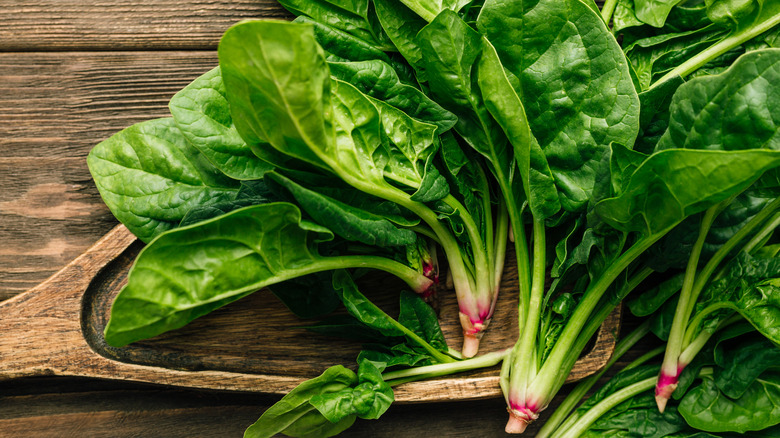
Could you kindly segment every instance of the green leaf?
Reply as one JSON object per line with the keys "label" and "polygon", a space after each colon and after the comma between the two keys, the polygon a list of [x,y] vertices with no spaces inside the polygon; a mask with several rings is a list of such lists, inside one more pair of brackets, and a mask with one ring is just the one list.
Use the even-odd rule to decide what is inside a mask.
{"label": "green leaf", "polygon": [[197,206],[207,206],[233,200],[237,194],[239,183],[224,176],[196,149],[185,139],[171,118],[164,118],[139,123],[123,130],[95,146],[87,157],[87,164],[102,198],[113,214],[132,232],[143,241],[148,242],[161,233],[177,226],[188,211]]}
{"label": "green leaf", "polygon": [[639,100],[629,72],[628,63],[619,46],[600,16],[581,0],[488,0],[482,9],[476,25],[495,48],[505,69],[517,79],[513,83],[518,96],[523,102],[531,131],[545,155],[559,192],[562,206],[566,211],[578,211],[585,208],[589,200],[595,177],[594,169],[611,142],[632,145],[639,130]]}
{"label": "green leaf", "polygon": [[416,294],[406,291],[402,291],[400,298],[400,313],[397,321],[418,335],[424,340],[441,351],[447,352],[448,348],[439,324],[436,312]]}
{"label": "green leaf", "polygon": [[727,396],[733,399],[739,398],[759,376],[769,369],[777,366],[780,361],[780,349],[765,338],[758,336],[740,336],[735,341],[725,344],[730,348],[724,348],[724,342],[719,342],[715,350],[714,358],[719,368],[715,371],[714,379],[716,386]]}
{"label": "green leaf", "polygon": [[335,28],[350,34],[359,39],[363,40],[380,50],[394,50],[394,47],[382,30],[378,23],[368,0],[280,0],[280,4],[296,15],[304,14],[315,21]]}
{"label": "green leaf", "polygon": [[682,286],[684,275],[681,273],[674,276],[649,289],[633,299],[627,304],[632,314],[639,317],[648,316],[654,313],[680,290]]}
{"label": "green leaf", "polygon": [[244,180],[260,178],[273,167],[256,156],[239,135],[232,120],[219,66],[201,76],[173,96],[169,104],[169,108],[176,124],[189,142],[205,155],[214,166],[231,178]]}
{"label": "green leaf", "polygon": [[704,210],[729,197],[746,189],[766,171],[780,165],[780,151],[760,150],[728,151],[693,150],[671,149],[655,153],[647,158],[631,175],[623,192],[616,197],[600,201],[595,208],[600,217],[614,227],[626,232],[633,231],[651,235],[668,229],[682,221],[686,217]]}
{"label": "green leaf", "polygon": [[531,132],[523,104],[509,81],[496,51],[487,39],[482,37],[482,55],[478,63],[478,81],[484,103],[490,113],[501,126],[513,147],[515,160],[520,171],[527,200],[535,219],[544,219],[555,214],[561,207],[551,171],[548,162],[537,141]]}
{"label": "green leaf", "polygon": [[411,10],[399,2],[391,0],[373,0],[379,21],[388,36],[400,53],[411,65],[415,69],[419,82],[427,82],[422,59],[422,53],[415,39],[420,30],[428,23]]}
{"label": "green leaf", "polygon": [[307,274],[336,268],[333,261],[339,259],[320,257],[314,247],[314,241],[331,239],[332,235],[327,229],[301,221],[300,211],[294,205],[283,203],[272,203],[237,210],[221,217],[194,225],[173,230],[159,236],[142,250],[129,273],[127,285],[122,289],[112,305],[111,317],[105,329],[105,338],[110,345],[120,346],[178,328],[203,315],[254,292],[262,287]]}
{"label": "green leaf", "polygon": [[[723,277],[712,283],[704,290],[695,307],[695,313],[699,313],[710,306],[717,305],[724,306],[731,310],[735,310],[748,320],[755,328],[774,343],[780,346],[780,283],[780,279],[780,258],[761,259],[742,252],[728,265],[728,269]],[[715,312],[707,317],[704,324],[710,327],[716,326],[718,322],[727,317],[730,312]]]}
{"label": "green leaf", "polygon": [[776,85],[780,79],[780,49],[767,49],[748,53],[741,57],[726,71],[719,75],[696,78],[680,86],[672,99],[669,128],[657,145],[658,150],[677,148],[718,150],[765,149],[780,150],[780,99],[776,99]]}
{"label": "green leaf", "polygon": [[318,377],[303,382],[263,413],[261,417],[245,431],[244,438],[269,438],[279,433],[297,437],[328,437],[333,436],[350,427],[354,422],[356,415],[346,417],[334,424],[324,417],[310,402],[313,397],[342,391],[348,389],[357,384],[358,378],[354,372],[339,365],[331,367]]}
{"label": "green leaf", "polygon": [[394,400],[394,395],[392,389],[383,379],[380,371],[371,361],[363,360],[359,365],[357,386],[350,388],[346,388],[338,392],[319,393],[311,398],[310,403],[326,418],[334,424],[355,415],[363,419],[377,419],[387,410]]}
{"label": "green leaf", "polygon": [[457,121],[456,116],[443,108],[415,87],[402,83],[394,69],[388,64],[380,60],[371,60],[358,62],[333,62],[329,63],[330,70],[333,77],[351,84],[363,93],[398,109],[416,120],[437,126],[436,135],[440,135],[453,127]]}
{"label": "green leaf", "polygon": [[780,376],[773,374],[766,374],[753,382],[739,399],[731,399],[720,392],[712,379],[707,378],[698,386],[690,390],[681,401],[678,410],[688,424],[695,428],[709,432],[737,432],[742,433],[764,429],[780,423]]}
{"label": "green leaf", "polygon": [[655,27],[662,27],[664,24],[670,12],[675,6],[684,0],[634,0],[636,17],[641,21]]}
{"label": "green leaf", "polygon": [[277,173],[270,173],[268,177],[289,191],[299,206],[316,222],[328,228],[337,235],[348,240],[378,246],[397,246],[410,245],[416,242],[416,234],[411,230],[399,228],[384,217],[339,201],[313,190],[308,189]]}
{"label": "green leaf", "polygon": [[404,332],[398,328],[397,322],[374,304],[361,293],[359,291],[349,275],[346,272],[340,271],[333,275],[333,285],[336,291],[349,313],[365,325],[389,337],[400,336],[404,336]]}
{"label": "green leaf", "polygon": [[322,48],[316,43],[313,26],[308,25],[267,20],[263,21],[245,21],[230,28],[223,36],[218,49],[221,69],[232,117],[238,131],[251,148],[268,142],[280,152],[319,167],[328,168],[310,146],[326,147],[332,144],[333,130],[326,128],[326,113],[330,99],[330,77]]}

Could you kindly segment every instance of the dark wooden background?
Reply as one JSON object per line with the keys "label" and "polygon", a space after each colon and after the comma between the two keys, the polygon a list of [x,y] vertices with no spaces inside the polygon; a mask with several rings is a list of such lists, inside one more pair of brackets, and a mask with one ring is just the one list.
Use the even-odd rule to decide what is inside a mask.
{"label": "dark wooden background", "polygon": [[[216,64],[216,48],[220,35],[231,24],[245,18],[290,16],[271,0],[0,0],[0,301],[12,297],[40,283],[76,257],[117,223],[99,198],[84,159],[92,146],[120,129],[141,120],[167,115],[167,102],[174,93]],[[0,436],[19,437],[224,437],[237,436],[276,400],[278,396],[198,391],[132,383],[58,377],[37,377],[0,382]],[[502,436],[507,416],[502,398],[485,401],[393,406],[380,421],[359,421],[345,436],[363,437]]]}

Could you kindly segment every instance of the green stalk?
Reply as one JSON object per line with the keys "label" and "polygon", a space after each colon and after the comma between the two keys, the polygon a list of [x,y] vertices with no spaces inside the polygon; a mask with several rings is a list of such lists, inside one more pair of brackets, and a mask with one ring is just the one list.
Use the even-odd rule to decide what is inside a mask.
{"label": "green stalk", "polygon": [[571,354],[572,348],[601,298],[611,284],[632,262],[657,241],[667,233],[669,229],[639,239],[626,251],[594,282],[588,287],[582,300],[575,310],[547,359],[529,388],[529,392],[535,398],[534,403],[540,410],[547,406],[554,392],[558,387],[559,374],[564,373],[569,369],[563,367]]}
{"label": "green stalk", "polygon": [[[727,326],[742,320],[742,315],[736,314],[721,322],[714,330],[703,330],[697,337],[686,343],[685,348],[680,355],[679,363],[686,365],[690,363],[706,344],[713,335]],[[731,306],[723,306],[725,309]],[[713,311],[718,309],[712,309]]]}
{"label": "green stalk", "polygon": [[466,371],[494,366],[501,362],[509,350],[505,349],[465,360],[459,361],[412,368],[401,370],[388,372],[383,375],[383,379],[392,386],[404,383]]}
{"label": "green stalk", "polygon": [[752,253],[754,249],[770,235],[780,224],[780,214],[776,214],[746,245],[741,250],[748,253]]}
{"label": "green stalk", "polygon": [[[553,436],[552,433],[556,432],[564,421],[568,422],[573,418],[578,418],[573,416],[566,420],[569,415],[586,394],[609,369],[627,352],[638,342],[648,334],[650,330],[650,324],[648,319],[628,335],[619,341],[616,346],[610,359],[603,369],[594,375],[578,383],[540,429],[535,438],[549,438]],[[663,351],[659,348],[656,355]],[[566,429],[562,427],[561,431]]]}
{"label": "green stalk", "polygon": [[[590,340],[613,311],[618,304],[608,299],[602,299],[601,306],[591,316],[581,331],[577,339],[571,347],[569,354],[564,364],[562,369],[570,370],[575,364],[581,353],[590,341]],[[618,297],[623,298],[645,280],[650,274],[654,272],[652,269],[645,267],[632,277],[621,290]],[[563,384],[568,373],[562,373],[559,378],[554,387],[556,392]]]}
{"label": "green stalk", "polygon": [[[528,306],[525,317],[525,321],[521,321],[521,333],[512,356],[512,367],[510,371],[510,400],[514,399],[525,400],[526,396],[525,391],[530,380],[537,371],[539,358],[535,348],[539,326],[543,300],[546,270],[546,248],[544,220],[534,220],[533,227],[533,275]],[[523,391],[520,395],[514,392],[518,390]]]}
{"label": "green stalk", "polygon": [[693,308],[699,295],[709,280],[710,277],[721,262],[735,247],[759,226],[765,222],[780,206],[780,198],[778,198],[767,205],[733,236],[718,250],[704,267],[696,280],[692,291],[691,298],[688,304],[687,315],[689,315],[693,312]]}
{"label": "green stalk", "polygon": [[678,359],[683,347],[684,331],[687,326],[690,313],[686,313],[693,289],[701,252],[710,229],[716,217],[723,210],[723,202],[709,208],[702,219],[697,239],[690,255],[679,296],[671,329],[668,339],[664,358],[661,369],[661,373],[670,376],[678,376]]}
{"label": "green stalk", "polygon": [[735,48],[769,30],[780,23],[780,13],[755,26],[748,27],[746,30],[739,30],[731,34],[722,40],[712,45],[703,51],[690,58],[670,71],[649,87],[651,89],[667,80],[671,79],[677,76],[685,77],[703,66],[712,60]]}
{"label": "green stalk", "polygon": [[472,254],[474,258],[475,289],[473,292],[480,296],[486,295],[489,296],[493,293],[492,278],[492,269],[487,258],[487,248],[483,242],[480,231],[473,218],[463,205],[456,198],[451,195],[447,195],[442,201],[454,209],[463,221],[472,247]]}
{"label": "green stalk", "polygon": [[325,257],[322,264],[318,263],[317,268],[315,272],[341,269],[348,268],[371,268],[381,270],[389,273],[399,278],[405,282],[416,292],[422,292],[428,289],[432,284],[432,280],[426,277],[416,270],[404,264],[391,259],[379,256],[363,255],[351,255],[349,256]]}
{"label": "green stalk", "polygon": [[602,7],[601,11],[601,15],[608,27],[613,14],[617,4],[617,0],[605,0]]}
{"label": "green stalk", "polygon": [[493,278],[494,276],[493,283],[497,295],[498,293],[503,273],[505,260],[508,235],[508,213],[504,205],[500,205],[497,226],[496,225],[495,240],[493,246],[494,251],[493,264],[494,269]]}
{"label": "green stalk", "polygon": [[582,436],[599,418],[619,404],[628,399],[651,389],[655,386],[655,378],[653,377],[635,383],[619,390],[605,398],[590,409],[583,415],[578,420],[574,425],[563,433],[559,438],[576,438]]}

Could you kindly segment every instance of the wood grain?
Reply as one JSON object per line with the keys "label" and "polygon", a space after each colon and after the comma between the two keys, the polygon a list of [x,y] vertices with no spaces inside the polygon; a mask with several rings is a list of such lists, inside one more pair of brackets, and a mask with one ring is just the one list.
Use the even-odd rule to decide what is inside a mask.
{"label": "wood grain", "polygon": [[9,298],[42,282],[85,250],[117,223],[102,203],[86,166],[85,156],[93,146],[123,128],[140,121],[169,115],[166,105],[171,96],[195,78],[216,65],[216,54],[211,52],[146,52],[86,53],[0,53],[0,188],[0,296],[0,300]]}
{"label": "wood grain", "polygon": [[[102,336],[113,300],[126,279],[128,269],[142,246],[126,228],[120,224],[62,270],[40,285],[0,304],[0,379],[45,375],[83,376],[212,389],[287,393],[305,379],[313,378],[331,365],[353,363],[361,348],[360,343],[319,336],[300,327],[308,323],[295,318],[272,294],[261,291],[199,319],[184,328],[120,349],[106,345]],[[472,400],[501,396],[496,368],[400,385],[394,389],[397,402],[425,402],[455,400]],[[489,328],[482,341],[482,352],[495,351],[512,347],[518,335],[516,308],[518,286],[514,260],[508,258],[494,317],[497,323]],[[619,312],[603,326],[591,352],[578,361],[567,380],[574,381],[594,373],[606,363],[614,346],[619,320]],[[373,276],[359,285],[378,306],[394,308],[401,285],[391,279]],[[442,290],[440,322],[448,344],[457,346],[462,338],[454,292]],[[57,343],[41,342],[42,339],[57,339]],[[397,315],[397,308],[387,312]]]}
{"label": "wood grain", "polygon": [[290,14],[274,0],[142,0],[115,1],[109,0],[26,0],[22,1],[2,0],[0,6],[0,51],[49,51],[164,50],[182,50],[215,49],[222,34],[231,25],[242,19],[263,18],[291,18]]}

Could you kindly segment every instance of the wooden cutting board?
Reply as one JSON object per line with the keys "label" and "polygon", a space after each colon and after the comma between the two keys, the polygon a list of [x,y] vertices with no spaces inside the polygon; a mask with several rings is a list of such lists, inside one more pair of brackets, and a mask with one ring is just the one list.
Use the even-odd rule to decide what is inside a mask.
{"label": "wooden cutting board", "polygon": [[[102,336],[112,301],[124,283],[130,266],[143,245],[124,226],[118,225],[78,258],[40,285],[0,304],[0,379],[46,375],[79,376],[127,380],[185,387],[277,393],[286,393],[302,381],[319,375],[328,367],[336,364],[353,365],[360,348],[360,343],[311,333],[302,327],[313,322],[296,319],[269,291],[261,291],[199,319],[184,328],[119,349],[108,346]],[[397,402],[421,402],[476,399],[500,396],[497,367],[490,369],[405,384],[394,388]],[[492,324],[481,343],[482,353],[512,346],[517,337],[517,282],[513,259],[509,258]],[[567,381],[579,380],[596,372],[605,364],[614,348],[620,317],[619,308],[602,326],[589,352],[579,359]],[[384,276],[360,283],[361,291],[393,316],[398,311],[397,292],[404,285]],[[440,322],[449,345],[459,350],[461,338],[454,291],[441,291],[440,296]]]}

